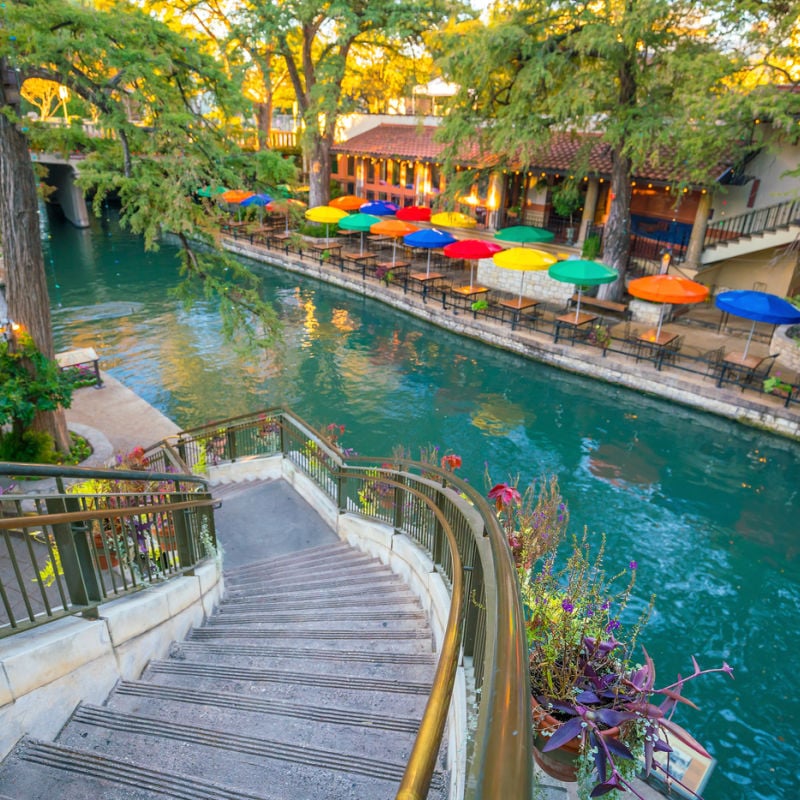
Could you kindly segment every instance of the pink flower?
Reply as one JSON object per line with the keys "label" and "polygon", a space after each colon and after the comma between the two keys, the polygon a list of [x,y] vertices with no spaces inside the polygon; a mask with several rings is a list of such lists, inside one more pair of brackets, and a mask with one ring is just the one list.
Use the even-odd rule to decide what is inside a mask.
{"label": "pink flower", "polygon": [[521,495],[515,488],[506,483],[496,484],[488,493],[488,498],[496,500],[496,508],[499,511],[513,503],[519,503],[521,500]]}

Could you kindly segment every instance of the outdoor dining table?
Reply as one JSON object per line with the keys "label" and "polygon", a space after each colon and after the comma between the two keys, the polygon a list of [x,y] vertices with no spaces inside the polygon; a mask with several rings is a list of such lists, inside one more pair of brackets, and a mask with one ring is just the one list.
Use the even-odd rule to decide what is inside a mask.
{"label": "outdoor dining table", "polygon": [[512,299],[506,299],[500,300],[498,304],[501,308],[512,312],[512,321],[511,328],[514,330],[519,321],[521,315],[523,311],[535,310],[541,301],[532,298],[522,297],[516,297]]}
{"label": "outdoor dining table", "polygon": [[[749,354],[745,354],[741,352],[732,352],[725,355],[722,360],[720,370],[717,386],[722,386],[726,381],[745,384],[749,382],[755,372],[768,357]],[[729,375],[734,375],[738,377],[730,380]]]}
{"label": "outdoor dining table", "polygon": [[641,351],[650,351],[652,355],[657,369],[660,370],[663,363],[665,353],[675,341],[679,338],[679,334],[662,329],[649,329],[637,337],[637,343],[639,347],[639,351],[637,354],[637,361],[642,356]]}
{"label": "outdoor dining table", "polygon": [[[471,284],[466,286],[451,287],[451,292],[458,297],[464,299],[465,305],[483,298],[491,289],[485,286]],[[453,306],[454,313],[457,313],[457,308],[455,304]],[[444,306],[444,297],[443,299],[443,308]]]}
{"label": "outdoor dining table", "polygon": [[342,247],[342,243],[332,242],[327,243],[316,243],[309,245],[308,249],[318,254],[320,263],[323,263],[324,259],[324,255],[327,251],[330,257],[341,255]]}
{"label": "outdoor dining table", "polygon": [[427,295],[429,288],[446,279],[447,275],[437,272],[415,272],[408,275],[409,279],[422,284],[422,296],[423,304],[427,302]]}
{"label": "outdoor dining table", "polygon": [[[558,342],[559,338],[563,338],[569,337],[570,341],[573,345],[579,331],[598,319],[597,315],[584,312],[574,313],[574,311],[555,317],[554,338],[554,343]],[[566,329],[567,332],[562,336],[562,329]]]}

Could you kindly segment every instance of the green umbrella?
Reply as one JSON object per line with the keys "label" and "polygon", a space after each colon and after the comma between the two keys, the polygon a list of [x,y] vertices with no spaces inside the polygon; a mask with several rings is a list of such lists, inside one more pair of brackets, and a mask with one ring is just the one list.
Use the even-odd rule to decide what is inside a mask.
{"label": "green umbrella", "polygon": [[206,186],[197,190],[196,193],[199,197],[204,197],[209,198],[216,195],[221,194],[229,190],[223,186],[209,187],[211,186]]}
{"label": "green umbrella", "polygon": [[360,253],[363,255],[364,233],[370,230],[371,226],[381,221],[379,217],[373,215],[360,213],[351,214],[339,220],[338,227],[343,230],[356,231],[361,233],[361,240]]}
{"label": "green umbrella", "polygon": [[578,297],[575,320],[577,324],[580,309],[580,303],[583,287],[611,283],[619,277],[617,271],[599,262],[588,260],[573,259],[558,262],[549,268],[548,275],[555,280],[562,282],[576,284],[578,291]]}
{"label": "green umbrella", "polygon": [[522,226],[513,226],[500,230],[495,234],[495,238],[501,241],[505,241],[523,244],[528,243],[539,243],[550,242],[554,240],[555,234],[543,228],[538,227],[521,225]]}

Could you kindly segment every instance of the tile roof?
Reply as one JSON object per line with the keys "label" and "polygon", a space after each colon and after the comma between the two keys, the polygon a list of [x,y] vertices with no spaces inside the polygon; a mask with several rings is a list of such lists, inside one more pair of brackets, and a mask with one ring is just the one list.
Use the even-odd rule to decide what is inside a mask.
{"label": "tile roof", "polygon": [[[426,161],[436,161],[442,157],[448,145],[435,141],[436,126],[392,124],[381,124],[348,140],[334,145],[333,152],[342,154],[380,158],[396,158]],[[589,169],[602,177],[610,177],[612,169],[611,147],[603,141],[601,135],[589,133],[565,133],[555,133],[547,144],[538,148],[532,148],[527,167],[520,163],[519,168],[535,171],[568,173],[575,165],[580,150],[590,144]],[[641,169],[634,177],[664,183],[669,183],[681,179],[680,170],[676,170],[674,154],[664,149],[657,160]],[[480,157],[476,147],[471,153],[463,158],[463,163],[483,163],[486,167],[497,159]],[[730,157],[717,165],[716,176],[721,177],[735,162],[733,146]]]}

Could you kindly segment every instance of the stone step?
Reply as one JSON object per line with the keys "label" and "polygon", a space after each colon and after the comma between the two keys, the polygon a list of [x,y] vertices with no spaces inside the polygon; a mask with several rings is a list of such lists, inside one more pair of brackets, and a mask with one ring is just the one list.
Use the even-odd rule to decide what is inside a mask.
{"label": "stone step", "polygon": [[335,542],[301,550],[296,552],[251,561],[244,565],[226,570],[226,577],[236,578],[239,574],[247,574],[258,569],[276,566],[293,567],[304,567],[307,571],[310,565],[364,556],[362,552],[343,542]]}
{"label": "stone step", "polygon": [[257,598],[284,600],[288,603],[294,597],[305,597],[321,598],[342,596],[382,594],[386,591],[408,591],[407,587],[396,575],[379,573],[367,574],[360,572],[349,576],[349,580],[337,580],[335,584],[319,582],[313,585],[305,585],[297,583],[278,586],[263,585],[255,580],[251,583],[232,586],[226,583],[226,600],[237,601],[242,599]]}
{"label": "stone step", "polygon": [[367,588],[388,585],[397,585],[401,582],[398,577],[381,569],[362,569],[352,573],[336,574],[321,574],[312,576],[306,575],[301,582],[299,578],[278,576],[271,578],[257,579],[247,582],[227,583],[230,592],[238,594],[244,590],[265,593],[271,592],[276,593],[287,592],[300,593],[311,590],[327,589],[333,591],[338,589],[359,586]]}
{"label": "stone step", "polygon": [[349,550],[345,552],[332,554],[328,557],[307,561],[285,561],[265,563],[255,562],[237,568],[230,573],[226,573],[226,578],[235,584],[246,583],[254,580],[263,581],[278,578],[291,578],[303,580],[318,575],[332,575],[346,571],[354,572],[362,568],[373,567],[377,570],[389,572],[388,568],[377,559],[359,551]]}
{"label": "stone step", "polygon": [[160,768],[151,756],[139,762],[126,758],[110,757],[76,748],[25,738],[3,763],[0,773],[0,790],[15,800],[125,800],[162,800],[166,797],[181,800],[285,800],[281,794],[269,794],[262,790],[257,792],[242,792],[218,782],[183,773],[168,773]]}
{"label": "stone step", "polygon": [[[395,752],[376,758],[336,750],[245,735],[233,730],[214,730],[152,717],[121,713],[95,706],[79,706],[70,722],[59,737],[59,744],[117,758],[123,753],[137,760],[142,756],[149,756],[150,769],[155,761],[160,771],[186,773],[201,777],[212,776],[239,792],[258,793],[265,785],[271,793],[288,798],[347,797],[380,800],[393,798],[404,770],[407,753]],[[437,775],[437,782],[442,783],[442,775]]]}
{"label": "stone step", "polygon": [[250,643],[261,643],[266,642],[300,646],[312,641],[336,642],[345,643],[366,652],[373,650],[416,653],[430,653],[434,649],[431,632],[421,627],[362,630],[348,629],[342,627],[332,628],[304,628],[300,631],[281,628],[250,628],[243,626],[218,624],[193,630],[189,638],[193,641],[220,641]]}
{"label": "stone step", "polygon": [[166,660],[155,660],[150,662],[141,679],[162,686],[190,688],[197,690],[230,693],[238,693],[305,705],[343,707],[359,713],[389,713],[394,716],[421,716],[430,688],[430,680],[399,679],[388,677],[365,677],[354,671],[339,669],[327,674],[310,674],[296,669],[271,669],[267,667],[240,667],[223,664],[205,664],[188,661]]}
{"label": "stone step", "polygon": [[353,711],[343,705],[324,708],[306,703],[279,701],[264,693],[200,691],[193,687],[160,686],[139,683],[120,684],[104,706],[115,712],[144,716],[212,730],[234,731],[238,734],[269,740],[278,740],[286,745],[307,746],[379,758],[388,753],[409,752],[413,744],[422,713],[421,702],[416,716],[390,716],[379,709]]}
{"label": "stone step", "polygon": [[323,590],[307,591],[298,590],[298,592],[278,594],[273,593],[257,594],[246,592],[226,597],[222,606],[235,609],[251,608],[267,610],[273,607],[285,608],[289,602],[293,609],[312,607],[328,607],[361,606],[369,608],[378,605],[389,605],[400,604],[408,601],[418,603],[417,599],[403,583],[389,584],[379,591],[366,592],[362,587],[357,586],[338,589],[335,593]]}

